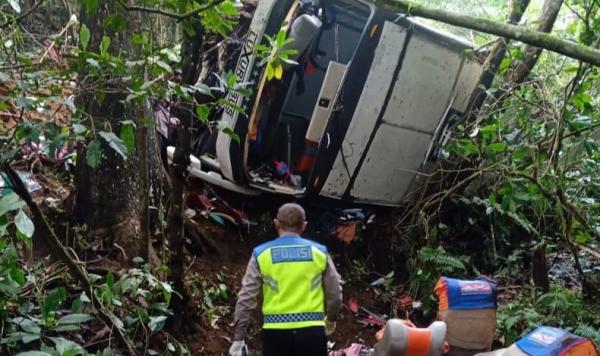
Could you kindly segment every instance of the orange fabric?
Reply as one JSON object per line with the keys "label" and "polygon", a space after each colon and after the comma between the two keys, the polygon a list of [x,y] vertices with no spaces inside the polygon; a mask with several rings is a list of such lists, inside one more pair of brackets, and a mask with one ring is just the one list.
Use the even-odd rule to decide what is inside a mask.
{"label": "orange fabric", "polygon": [[408,328],[408,333],[407,350],[406,355],[417,356],[427,356],[430,348],[431,342],[431,331],[427,329],[412,328]]}
{"label": "orange fabric", "polygon": [[591,340],[585,340],[584,342],[580,343],[565,351],[560,354],[562,356],[595,356],[599,355],[599,354]]}
{"label": "orange fabric", "polygon": [[435,288],[434,286],[434,291],[438,297],[439,301],[438,311],[443,311],[448,309],[448,300],[447,287],[442,278],[440,278],[436,284]]}
{"label": "orange fabric", "polygon": [[332,233],[336,235],[339,240],[343,241],[347,245],[351,243],[355,239],[356,235],[356,230],[358,221],[349,221],[338,226]]}

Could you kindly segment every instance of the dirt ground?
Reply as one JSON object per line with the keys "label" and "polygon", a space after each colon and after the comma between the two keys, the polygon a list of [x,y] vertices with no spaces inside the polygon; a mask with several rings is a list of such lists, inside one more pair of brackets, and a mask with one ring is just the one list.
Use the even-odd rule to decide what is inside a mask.
{"label": "dirt ground", "polygon": [[[235,227],[221,227],[205,220],[203,224],[210,232],[211,238],[219,252],[198,256],[190,261],[187,284],[193,297],[193,304],[200,320],[198,321],[202,328],[202,332],[194,336],[192,340],[187,340],[193,355],[224,355],[228,350],[232,333],[233,312],[236,300],[235,293],[239,290],[245,269],[253,247],[263,242],[270,233],[264,232],[262,238],[252,234],[243,234]],[[329,340],[334,342],[333,349],[340,349],[356,342],[372,345],[374,341],[375,328],[368,328],[358,323],[356,318],[348,308],[344,307],[337,325],[336,333]],[[260,324],[260,314],[257,309],[250,327],[247,342],[252,352],[260,354],[261,345]],[[373,296],[366,290],[347,284],[344,287],[344,303],[348,300],[349,296],[354,296],[362,303],[373,305]],[[206,290],[211,288],[218,289],[220,284],[224,284],[227,289],[227,297],[219,297],[217,301],[213,301],[213,308],[208,308],[205,301]],[[333,254],[334,261],[338,264],[340,259]]]}

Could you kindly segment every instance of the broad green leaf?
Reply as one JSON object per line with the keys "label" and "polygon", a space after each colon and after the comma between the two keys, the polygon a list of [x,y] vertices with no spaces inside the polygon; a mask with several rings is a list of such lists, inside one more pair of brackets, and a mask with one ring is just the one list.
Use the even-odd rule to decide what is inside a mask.
{"label": "broad green leaf", "polygon": [[103,56],[107,56],[108,54],[108,49],[110,45],[110,37],[104,35],[100,44],[100,54]]}
{"label": "broad green leaf", "polygon": [[65,332],[78,331],[80,330],[80,326],[77,324],[66,324],[62,325],[57,325],[51,328],[51,330],[58,332]]}
{"label": "broad green leaf", "polygon": [[275,76],[275,71],[273,67],[272,63],[268,63],[267,66],[267,79],[270,80]]}
{"label": "broad green leaf", "polygon": [[30,218],[25,214],[23,210],[19,210],[15,218],[15,224],[19,232],[20,232],[28,238],[31,238],[33,234],[34,230],[34,225]]}
{"label": "broad green leaf", "polygon": [[210,108],[206,105],[205,104],[201,104],[196,107],[196,113],[198,118],[201,122],[205,123],[208,121],[208,117],[210,112]]}
{"label": "broad green leaf", "polygon": [[86,151],[86,162],[89,167],[96,169],[102,158],[102,152],[101,143],[98,139],[93,139],[88,145]]}
{"label": "broad green leaf", "polygon": [[84,125],[78,124],[73,124],[72,127],[74,133],[78,135],[83,134],[87,131],[87,129]]}
{"label": "broad green leaf", "polygon": [[274,74],[275,78],[279,80],[282,78],[283,72],[283,68],[280,62],[275,65],[275,70]]}
{"label": "broad green leaf", "polygon": [[122,140],[113,133],[111,132],[100,131],[98,133],[109,145],[112,149],[116,152],[125,160],[127,159],[127,148]]}
{"label": "broad green leaf", "polygon": [[67,355],[73,356],[77,354],[81,354],[84,350],[81,346],[74,342],[61,337],[49,337],[54,342],[56,350],[60,353],[61,356],[69,356]]}
{"label": "broad green leaf", "polygon": [[225,128],[221,131],[230,137],[230,138],[239,144],[240,144],[240,140],[239,136],[230,129],[230,128],[227,127]]}
{"label": "broad green leaf", "polygon": [[41,308],[44,321],[48,321],[51,317],[55,311],[59,308],[63,301],[66,297],[66,291],[64,287],[60,287],[56,289],[45,298]]}
{"label": "broad green leaf", "polygon": [[10,271],[10,276],[12,280],[19,284],[19,286],[23,286],[24,285],[26,280],[24,271],[20,268],[16,267],[12,267]]}
{"label": "broad green leaf", "polygon": [[37,322],[33,320],[29,319],[24,319],[18,324],[21,328],[21,329],[27,333],[32,334],[39,334],[41,333],[41,329]]}
{"label": "broad green leaf", "polygon": [[164,322],[166,321],[167,317],[165,316],[159,316],[155,317],[150,317],[150,322],[149,320],[148,326],[151,331],[152,332],[156,332],[161,330],[164,326]]}
{"label": "broad green leaf", "polygon": [[35,334],[23,333],[21,340],[24,344],[26,344],[36,340],[40,339],[41,335],[39,334]]}
{"label": "broad green leaf", "polygon": [[8,0],[8,2],[13,9],[16,13],[21,13],[21,8],[18,0]]}
{"label": "broad green leaf", "polygon": [[92,58],[87,58],[86,61],[86,63],[93,67],[98,68],[100,67],[98,61]]}
{"label": "broad green leaf", "polygon": [[134,123],[126,123],[122,122],[121,124],[120,137],[121,139],[124,143],[128,153],[131,154],[134,152],[135,146],[135,128],[133,124]]}
{"label": "broad green leaf", "polygon": [[172,73],[173,71],[172,67],[165,62],[161,60],[158,60],[156,63],[157,66],[161,68],[167,72]]}
{"label": "broad green leaf", "polygon": [[89,16],[93,14],[98,10],[100,3],[101,0],[81,0],[81,2],[85,7],[86,10]]}
{"label": "broad green leaf", "polygon": [[81,45],[83,50],[86,50],[91,36],[89,28],[84,24],[82,24],[80,30],[79,37]]}
{"label": "broad green leaf", "polygon": [[507,144],[502,142],[497,142],[499,143],[493,143],[486,146],[486,148],[492,152],[496,153],[500,153],[505,151],[507,148]]}
{"label": "broad green leaf", "polygon": [[53,356],[49,353],[40,351],[28,351],[26,352],[22,352],[16,355],[17,356]]}
{"label": "broad green leaf", "polygon": [[221,12],[225,15],[231,16],[235,16],[238,15],[238,11],[232,1],[225,1],[219,8],[220,12]]}
{"label": "broad green leaf", "polygon": [[69,314],[59,319],[57,322],[59,325],[72,324],[78,324],[86,322],[93,319],[89,314],[81,314],[77,313],[75,314]]}
{"label": "broad green leaf", "polygon": [[11,211],[17,210],[22,208],[25,204],[20,198],[17,194],[10,194],[5,196],[0,199],[0,216],[2,216],[8,212]]}
{"label": "broad green leaf", "polygon": [[286,38],[286,33],[283,29],[279,31],[276,36],[276,43],[278,47],[281,47],[283,45]]}

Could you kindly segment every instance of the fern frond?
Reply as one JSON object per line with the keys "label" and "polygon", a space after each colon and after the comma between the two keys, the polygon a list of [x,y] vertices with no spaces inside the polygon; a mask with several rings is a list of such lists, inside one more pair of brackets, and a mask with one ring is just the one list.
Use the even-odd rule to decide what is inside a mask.
{"label": "fern frond", "polygon": [[448,254],[442,249],[434,249],[430,247],[424,247],[419,251],[420,258],[422,262],[432,263],[440,267],[449,267],[451,268],[465,270],[466,268],[463,262],[458,257],[452,256]]}
{"label": "fern frond", "polygon": [[597,329],[589,325],[583,324],[581,325],[580,325],[575,329],[574,334],[587,338],[593,341],[596,345],[600,345],[600,330]]}

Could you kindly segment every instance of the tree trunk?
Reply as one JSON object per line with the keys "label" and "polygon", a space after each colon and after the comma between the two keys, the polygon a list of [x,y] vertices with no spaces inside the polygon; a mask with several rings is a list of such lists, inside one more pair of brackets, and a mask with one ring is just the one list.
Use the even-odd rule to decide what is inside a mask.
{"label": "tree trunk", "polygon": [[[75,204],[74,217],[78,222],[86,224],[92,241],[106,249],[117,249],[119,258],[126,260],[137,256],[140,252],[140,239],[141,219],[148,202],[143,200],[143,191],[148,188],[146,182],[141,181],[139,151],[148,143],[136,142],[139,148],[127,153],[125,160],[98,135],[98,131],[111,131],[119,136],[122,121],[135,117],[136,111],[125,106],[122,102],[126,97],[128,84],[121,78],[105,74],[103,80],[93,86],[94,92],[89,90],[90,83],[86,83],[87,73],[81,73],[81,81],[84,94],[77,99],[84,111],[93,121],[89,127],[94,129],[97,138],[102,144],[102,159],[95,169],[86,164],[86,148],[79,148],[76,177],[77,194]],[[128,13],[115,6],[112,2],[103,2],[95,13],[89,14],[84,8],[81,15],[82,22],[90,29],[91,37],[88,50],[97,52],[104,35],[111,38],[109,52],[115,56],[124,53],[132,53],[130,40],[134,25],[128,22],[130,28],[121,34],[110,33],[102,26],[102,22],[110,15],[118,13],[128,18]]]}
{"label": "tree trunk", "polygon": [[548,269],[546,257],[545,252],[545,246],[541,245],[542,246],[537,247],[533,253],[532,264],[532,278],[535,286],[537,287],[545,293],[549,292],[550,284],[548,273]]}
{"label": "tree trunk", "polygon": [[[184,222],[183,215],[185,207],[184,190],[188,174],[187,169],[190,162],[189,157],[191,150],[191,130],[194,118],[194,111],[193,102],[189,100],[182,100],[177,109],[177,116],[180,120],[180,125],[177,132],[177,138],[171,171],[171,178],[172,186],[170,200],[170,205],[167,222],[167,236],[171,249],[169,268],[169,280],[173,281],[174,289],[180,294],[172,297],[172,306],[175,317],[170,319],[172,330],[180,330],[183,320],[189,320],[185,312],[188,296],[185,290],[184,279],[184,244],[185,240],[184,233]],[[184,35],[181,51],[182,65],[182,84],[194,85],[198,80],[202,66],[201,53],[204,33],[203,28],[198,20],[190,19],[187,24],[194,30],[194,34],[190,34],[189,31],[183,31]]]}
{"label": "tree trunk", "polygon": [[[521,84],[529,74],[537,62],[542,51],[542,48],[530,45],[526,45],[523,51],[525,55],[524,59],[516,61],[504,80],[503,88],[506,88],[513,84]],[[542,16],[538,20],[538,24],[537,31],[548,33],[550,33],[557,18],[563,2],[562,0],[546,0],[544,4]]]}
{"label": "tree trunk", "polygon": [[400,0],[382,0],[381,3],[397,8],[411,16],[416,16],[438,21],[457,26],[466,28],[515,40],[551,51],[559,53],[571,58],[595,65],[600,66],[600,50],[573,42],[573,41],[564,40],[554,35],[533,30],[520,26],[508,24],[504,24],[485,19],[480,19],[441,10],[431,9],[408,1]]}

